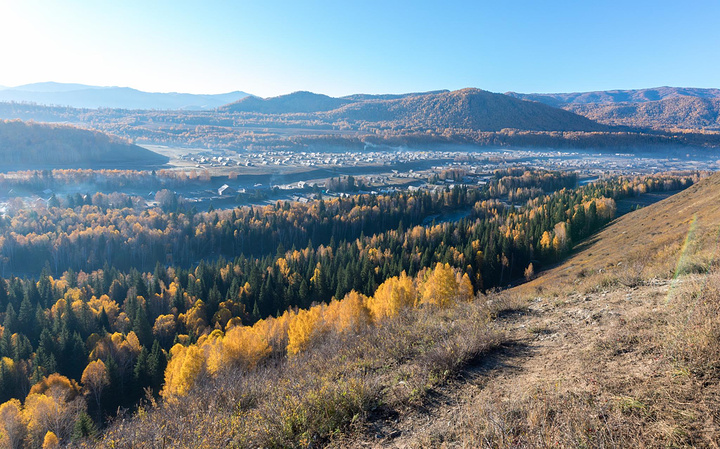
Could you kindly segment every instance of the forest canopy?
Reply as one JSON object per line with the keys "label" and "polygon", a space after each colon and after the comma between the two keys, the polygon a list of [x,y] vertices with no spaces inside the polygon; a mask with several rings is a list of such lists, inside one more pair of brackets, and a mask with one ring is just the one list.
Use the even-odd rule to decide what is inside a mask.
{"label": "forest canopy", "polygon": [[216,378],[229,368],[251,372],[270,360],[288,360],[321,343],[326,336],[357,332],[414,309],[441,310],[493,288],[505,286],[565,257],[576,244],[616,217],[616,200],[649,192],[678,190],[694,184],[699,173],[609,178],[577,188],[576,174],[538,170],[497,170],[487,184],[479,188],[459,187],[384,195],[365,194],[304,203],[278,202],[274,204],[199,213],[187,211],[179,204],[149,209],[129,197],[124,201],[109,201],[107,195],[59,198],[56,203],[8,211],[0,220],[0,403],[1,437],[33,448],[54,437],[64,443],[94,435],[120,408],[134,408],[143,397],[168,401],[189,394],[203,379]]}

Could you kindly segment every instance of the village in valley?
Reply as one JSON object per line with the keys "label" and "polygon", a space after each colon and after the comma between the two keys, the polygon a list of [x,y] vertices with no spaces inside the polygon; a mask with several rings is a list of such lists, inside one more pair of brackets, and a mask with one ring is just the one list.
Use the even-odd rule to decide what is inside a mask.
{"label": "village in valley", "polygon": [[[637,175],[660,172],[710,170],[720,169],[720,162],[700,150],[679,152],[670,150],[641,153],[517,149],[446,148],[436,149],[387,148],[358,151],[343,151],[281,150],[261,152],[246,150],[168,148],[148,145],[151,150],[171,157],[166,172],[182,172],[192,181],[164,185],[162,179],[149,188],[141,182],[125,185],[118,191],[129,196],[143,198],[145,207],[157,206],[156,193],[164,188],[169,189],[190,207],[199,211],[211,208],[224,209],[253,204],[271,204],[279,200],[305,203],[314,199],[344,196],[355,194],[387,194],[404,190],[412,191],[423,190],[435,191],[458,186],[483,186],[498,169],[534,169],[555,170],[576,173],[580,185],[611,175]],[[32,189],[0,188],[0,212],[4,212],[10,202],[19,198],[27,204],[43,204],[54,198],[94,191],[110,194],[118,192],[99,173],[94,178],[94,185],[81,184],[64,184]]]}

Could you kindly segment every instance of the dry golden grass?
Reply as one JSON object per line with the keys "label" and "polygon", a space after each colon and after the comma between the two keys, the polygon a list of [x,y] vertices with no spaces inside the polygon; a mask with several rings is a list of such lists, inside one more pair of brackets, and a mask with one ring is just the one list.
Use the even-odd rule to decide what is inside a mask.
{"label": "dry golden grass", "polygon": [[618,219],[582,246],[567,262],[514,289],[500,293],[492,302],[516,304],[519,314],[499,315],[498,324],[519,349],[506,352],[493,364],[480,371],[465,371],[465,382],[447,387],[446,398],[431,409],[408,414],[389,426],[397,436],[373,441],[372,447],[485,447],[489,448],[580,447],[717,447],[720,440],[720,273],[717,269],[718,231],[720,224],[720,175],[715,175],[679,194]]}
{"label": "dry golden grass", "polygon": [[619,282],[626,276],[646,279],[671,277],[678,267],[681,272],[696,272],[717,263],[717,245],[720,220],[720,175],[713,175],[683,191],[660,202],[620,217],[597,234],[581,244],[575,254],[562,264],[521,287],[522,289],[542,287],[553,289],[559,285],[567,289],[584,277],[593,276]]}

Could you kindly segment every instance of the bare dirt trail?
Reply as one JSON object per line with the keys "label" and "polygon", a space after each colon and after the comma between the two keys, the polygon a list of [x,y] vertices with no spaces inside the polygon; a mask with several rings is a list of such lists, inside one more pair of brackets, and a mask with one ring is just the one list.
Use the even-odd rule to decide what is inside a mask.
{"label": "bare dirt trail", "polygon": [[659,362],[636,357],[637,342],[623,342],[622,328],[635,317],[664,306],[669,286],[667,282],[660,282],[655,285],[585,294],[573,293],[564,297],[537,296],[525,310],[499,317],[495,325],[509,336],[511,343],[504,348],[486,356],[449,383],[430,393],[422,405],[402,413],[397,417],[374,423],[352,442],[345,441],[337,446],[385,448],[454,447],[471,447],[477,440],[467,443],[467,432],[479,410],[486,404],[500,404],[506,401],[541,400],[539,390],[598,392],[599,386],[615,382],[632,381],[623,377],[651,376],[659,370]]}

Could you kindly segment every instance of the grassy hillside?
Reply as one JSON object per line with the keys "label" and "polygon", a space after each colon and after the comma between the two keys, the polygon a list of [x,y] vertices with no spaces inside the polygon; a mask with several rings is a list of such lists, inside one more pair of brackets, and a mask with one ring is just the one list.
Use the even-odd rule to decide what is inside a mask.
{"label": "grassy hillside", "polygon": [[[488,298],[495,303],[516,304],[515,310],[495,322],[508,341],[504,350],[488,357],[483,365],[466,370],[461,381],[440,389],[430,406],[413,410],[393,422],[382,422],[381,430],[396,436],[382,439],[379,447],[424,447],[437,446],[517,448],[532,447],[715,447],[720,435],[720,275],[718,271],[718,224],[720,220],[720,175],[715,175],[680,193],[653,205],[621,217],[583,245],[573,257],[530,282]],[[338,446],[359,446],[372,435],[367,432],[344,441]]]}
{"label": "grassy hillside", "polygon": [[668,279],[677,273],[704,272],[718,263],[716,249],[718,230],[717,225],[720,221],[720,174],[716,174],[665,200],[623,216],[584,244],[583,248],[561,266],[550,271],[525,287],[545,287],[558,283],[563,284],[563,279],[583,279],[592,275],[610,279],[617,277],[619,282],[631,284],[634,277],[637,281],[647,278]]}
{"label": "grassy hillside", "polygon": [[99,132],[85,130],[68,126],[46,125],[16,121],[0,121],[0,164],[6,167],[17,167],[42,168],[52,166],[85,166],[94,165],[109,167],[116,164],[153,165],[167,163],[167,158],[132,144]]}

